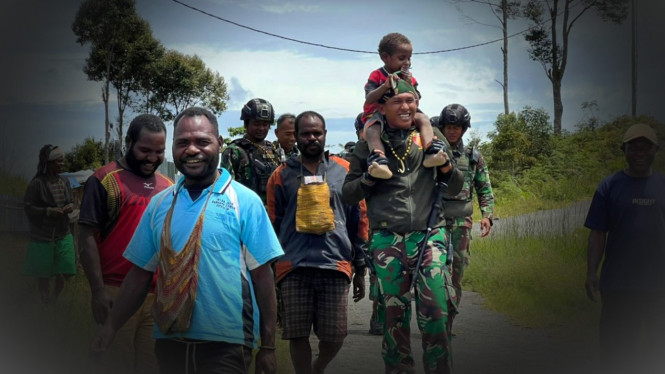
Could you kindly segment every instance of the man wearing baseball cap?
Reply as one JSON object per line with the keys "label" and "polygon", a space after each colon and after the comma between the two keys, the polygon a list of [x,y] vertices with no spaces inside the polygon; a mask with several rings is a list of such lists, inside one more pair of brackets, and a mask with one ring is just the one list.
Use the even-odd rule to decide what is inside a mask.
{"label": "man wearing baseball cap", "polygon": [[[627,163],[627,168],[608,177],[600,183],[595,193],[584,225],[591,230],[588,243],[586,288],[588,297],[595,301],[599,292],[602,303],[599,331],[602,372],[613,373],[645,373],[664,372],[665,368],[665,259],[665,175],[651,170],[656,153],[660,147],[657,135],[653,128],[644,124],[636,124],[627,129],[623,137],[621,147]],[[596,273],[604,254],[600,279]]]}

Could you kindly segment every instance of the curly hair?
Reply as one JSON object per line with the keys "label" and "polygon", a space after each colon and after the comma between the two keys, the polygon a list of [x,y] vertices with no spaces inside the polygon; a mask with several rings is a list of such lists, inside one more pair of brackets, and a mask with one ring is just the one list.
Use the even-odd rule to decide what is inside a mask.
{"label": "curly hair", "polygon": [[140,134],[142,129],[146,128],[145,129],[151,132],[163,132],[166,134],[167,131],[165,125],[161,119],[155,115],[149,114],[141,114],[134,118],[131,122],[127,131],[125,139],[127,143],[131,142],[134,143],[138,141]]}
{"label": "curly hair", "polygon": [[404,44],[411,44],[411,41],[404,35],[400,33],[388,33],[382,38],[379,44],[378,49],[379,54],[384,53],[391,55],[394,53],[397,48]]}

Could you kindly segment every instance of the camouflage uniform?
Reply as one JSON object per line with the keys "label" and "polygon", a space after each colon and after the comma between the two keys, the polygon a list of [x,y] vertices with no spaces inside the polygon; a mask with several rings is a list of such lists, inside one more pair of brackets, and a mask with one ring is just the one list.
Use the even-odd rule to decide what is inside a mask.
{"label": "camouflage uniform", "polygon": [[264,140],[258,146],[254,143],[245,138],[235,140],[223,151],[222,155],[221,166],[228,170],[236,181],[241,183],[251,189],[258,194],[265,205],[266,203],[266,186],[270,176],[280,163],[278,154],[272,143]]}
{"label": "camouflage uniform", "polygon": [[488,171],[483,158],[476,148],[470,147],[465,147],[461,141],[457,148],[452,151],[458,169],[464,173],[464,184],[460,193],[454,196],[444,193],[443,203],[446,220],[451,242],[454,249],[452,280],[456,293],[455,301],[458,306],[462,295],[461,283],[465,269],[469,263],[469,248],[471,237],[473,205],[473,190],[475,190],[478,196],[479,207],[483,218],[493,219],[494,200]]}
{"label": "camouflage uniform", "polygon": [[[386,154],[393,178],[368,184],[365,179],[369,150],[366,141],[359,141],[350,157],[350,168],[343,190],[343,198],[350,203],[356,203],[364,198],[367,202],[369,223],[372,230],[370,251],[381,295],[385,304],[382,352],[386,373],[414,373],[414,361],[410,347],[411,292],[410,287],[412,276],[418,276],[415,287],[416,316],[424,347],[423,358],[426,373],[450,372],[452,368],[452,355],[447,327],[448,317],[455,312],[452,299],[454,294],[446,261],[446,239],[445,220],[442,213],[438,216],[424,251],[422,266],[415,275],[415,267],[420,249],[419,245],[426,233],[428,213],[434,203],[435,193],[435,178],[447,183],[449,192],[456,193],[462,189],[463,173],[454,169],[444,177],[437,169],[425,169],[422,165],[424,154],[418,133],[394,129],[387,125],[384,129],[384,143],[392,150]],[[445,139],[438,129],[433,130],[439,139]]]}
{"label": "camouflage uniform", "polygon": [[[407,343],[410,339],[411,301],[410,282],[410,278],[403,275],[413,273],[417,261],[420,244],[426,234],[422,231],[415,231],[402,235],[385,230],[380,230],[373,233],[371,247],[384,310],[379,313],[379,318],[383,317],[388,328],[384,333],[384,339],[382,347],[382,354],[387,367],[392,368],[394,372],[410,371],[414,365],[414,359]],[[416,283],[416,317],[422,336],[424,365],[427,373],[439,371],[442,365],[452,365],[450,342],[446,327],[448,320],[457,312],[453,309],[449,309],[454,292],[451,284],[450,273],[446,264],[446,234],[444,228],[435,228],[430,235]]]}
{"label": "camouflage uniform", "polygon": [[274,141],[273,146],[277,153],[279,160],[283,163],[285,162],[293,156],[296,155],[296,157],[299,153],[297,146],[295,146],[288,151],[285,151],[281,146],[278,141]]}

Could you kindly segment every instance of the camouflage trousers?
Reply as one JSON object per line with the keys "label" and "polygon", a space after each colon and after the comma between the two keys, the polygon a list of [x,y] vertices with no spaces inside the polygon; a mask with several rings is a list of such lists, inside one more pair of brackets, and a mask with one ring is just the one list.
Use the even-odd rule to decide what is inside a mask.
{"label": "camouflage trousers", "polygon": [[466,217],[462,218],[457,218],[453,220],[449,220],[448,235],[450,241],[453,248],[452,279],[452,283],[456,293],[455,301],[458,306],[461,300],[462,294],[462,288],[461,284],[466,267],[469,265],[470,251],[471,231],[473,222],[471,217]]}
{"label": "camouflage trousers", "polygon": [[378,282],[375,274],[370,274],[369,283],[369,298],[373,303],[373,315],[376,319],[376,323],[383,325],[384,323],[385,309],[385,305],[383,301]]}
{"label": "camouflage trousers", "polygon": [[[387,373],[414,373],[414,362],[410,346],[411,294],[410,289],[411,281],[416,264],[421,243],[425,236],[425,232],[414,232],[403,235],[384,230],[373,233],[370,248],[376,272],[381,298],[385,306],[383,318],[384,324],[384,334],[382,346],[382,354]],[[450,314],[454,314],[456,309],[453,304],[454,292],[446,262],[446,238],[445,229],[441,228],[433,230],[425,248],[422,263],[415,285],[415,302],[417,323],[422,335],[423,362],[426,373],[448,373],[452,371],[452,354],[447,323]]]}

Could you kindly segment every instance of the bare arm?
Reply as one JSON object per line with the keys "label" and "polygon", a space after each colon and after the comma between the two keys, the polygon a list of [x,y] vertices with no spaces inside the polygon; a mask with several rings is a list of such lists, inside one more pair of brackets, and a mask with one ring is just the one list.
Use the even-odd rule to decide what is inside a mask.
{"label": "bare arm", "polygon": [[127,321],[140,307],[144,301],[149,290],[153,277],[153,272],[148,271],[137,266],[133,265],[123,282],[114,305],[109,316],[100,332],[93,340],[91,348],[93,352],[101,352],[105,351],[112,341],[117,330],[124,325]]}
{"label": "bare arm", "polygon": [[[379,99],[390,89],[390,79],[386,79],[384,83],[375,89],[366,94],[365,106],[366,105],[378,103]],[[394,79],[400,79],[397,75]]]}
{"label": "bare arm", "polygon": [[261,266],[251,271],[251,276],[254,288],[256,299],[260,314],[260,323],[261,347],[266,347],[260,349],[255,358],[255,373],[276,373],[275,342],[275,334],[276,326],[277,306],[275,290],[274,276],[270,263]]}
{"label": "bare arm", "polygon": [[104,287],[100,258],[95,236],[99,233],[99,229],[92,226],[81,224],[79,237],[80,259],[83,268],[89,283],[91,291],[91,304],[93,316],[97,324],[104,324],[108,316],[113,301],[106,291]]}
{"label": "bare arm", "polygon": [[592,300],[596,302],[597,298],[599,282],[597,272],[604,253],[606,241],[606,233],[602,231],[592,230],[589,235],[587,253],[587,277],[585,287],[586,285],[587,296]]}

